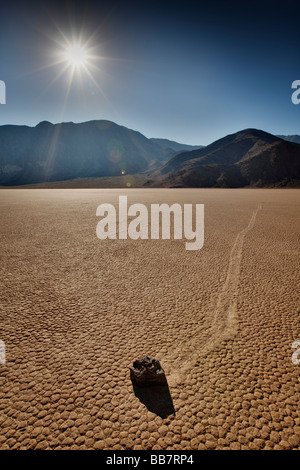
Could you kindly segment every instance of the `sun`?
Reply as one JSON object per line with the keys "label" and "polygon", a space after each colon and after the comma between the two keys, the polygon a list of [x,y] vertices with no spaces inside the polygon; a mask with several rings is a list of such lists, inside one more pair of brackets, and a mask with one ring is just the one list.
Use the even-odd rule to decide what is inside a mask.
{"label": "sun", "polygon": [[49,40],[49,47],[43,51],[45,60],[43,65],[34,71],[42,71],[51,68],[56,69],[45,91],[47,91],[56,83],[60,81],[61,89],[64,93],[62,104],[62,115],[66,108],[70,93],[76,90],[76,96],[82,96],[84,99],[94,95],[97,90],[107,103],[111,105],[109,98],[104,91],[103,86],[103,82],[107,83],[107,78],[109,74],[105,67],[107,63],[123,61],[126,59],[103,56],[102,51],[103,45],[99,40],[101,24],[93,31],[84,30],[84,26],[79,31],[72,27],[68,34],[64,31],[56,23],[52,31],[43,32]]}
{"label": "sun", "polygon": [[103,92],[96,80],[93,72],[99,73],[100,70],[97,64],[104,59],[96,53],[99,49],[99,45],[91,45],[91,37],[86,40],[81,35],[69,38],[61,32],[61,38],[55,41],[59,47],[53,53],[54,60],[50,65],[60,67],[57,76],[55,77],[55,81],[62,75],[67,74],[68,78],[66,94],[65,100],[67,100],[73,82],[80,83],[83,88],[84,86],[84,79],[87,78],[103,95]]}
{"label": "sun", "polygon": [[80,40],[73,40],[72,41],[66,40],[64,44],[61,45],[61,50],[58,52],[58,56],[61,62],[65,69],[71,68],[70,69],[72,75],[76,70],[81,71],[90,69],[95,58],[89,45]]}
{"label": "sun", "polygon": [[[77,84],[83,93],[91,88],[91,84],[107,99],[95,76],[102,72],[102,68],[97,67],[99,63],[103,63],[104,57],[99,55],[100,44],[93,44],[93,36],[86,38],[81,34],[68,37],[59,29],[60,35],[52,40],[57,44],[51,53],[52,60],[44,67],[46,68],[55,66],[57,69],[57,73],[50,84],[51,87],[59,78],[65,75],[67,79],[65,82],[65,96],[63,102],[63,110],[65,108],[72,86]],[[89,86],[85,86],[88,82]]]}
{"label": "sun", "polygon": [[73,43],[75,44],[71,44],[65,49],[64,54],[66,62],[72,67],[78,68],[83,67],[83,68],[87,66],[88,64],[89,54],[88,49],[84,46],[78,43]]}

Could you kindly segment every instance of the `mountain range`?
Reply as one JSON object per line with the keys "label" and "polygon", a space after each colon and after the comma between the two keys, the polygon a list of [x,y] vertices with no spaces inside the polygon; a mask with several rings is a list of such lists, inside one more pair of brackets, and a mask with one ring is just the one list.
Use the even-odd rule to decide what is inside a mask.
{"label": "mountain range", "polygon": [[46,121],[42,122],[35,127],[8,125],[0,126],[0,184],[10,185],[23,184],[87,177],[110,176],[119,175],[123,172],[136,173],[160,165],[169,155],[163,148],[140,133],[108,121],[91,121],[77,124],[71,123],[52,124]]}
{"label": "mountain range", "polygon": [[297,140],[300,136],[276,136],[257,129],[246,129],[224,137],[207,146],[192,146],[164,139],[153,138],[149,139],[140,133],[106,120],[100,120],[81,123],[68,123],[52,124],[46,121],[39,123],[36,127],[9,125],[0,126],[0,186],[12,186],[38,183],[50,184],[59,181],[68,180],[77,181],[82,178],[97,179],[96,186],[101,185],[101,178],[114,178],[129,174],[140,175],[136,179],[141,186],[156,187],[189,187],[300,186],[300,146]]}
{"label": "mountain range", "polygon": [[171,187],[242,187],[249,186],[253,187],[280,186],[299,186],[300,180],[300,145],[286,140],[257,129],[247,129],[224,137],[201,149],[179,153],[174,156],[157,170],[149,172],[147,185]]}

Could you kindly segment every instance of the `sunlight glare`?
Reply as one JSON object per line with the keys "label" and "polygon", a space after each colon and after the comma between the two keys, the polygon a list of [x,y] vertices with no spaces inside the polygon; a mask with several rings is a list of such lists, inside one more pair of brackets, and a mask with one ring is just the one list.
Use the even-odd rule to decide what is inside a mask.
{"label": "sunlight glare", "polygon": [[70,66],[80,67],[86,65],[88,57],[88,53],[87,49],[83,46],[79,44],[72,44],[66,49],[65,53],[65,57],[68,62]]}

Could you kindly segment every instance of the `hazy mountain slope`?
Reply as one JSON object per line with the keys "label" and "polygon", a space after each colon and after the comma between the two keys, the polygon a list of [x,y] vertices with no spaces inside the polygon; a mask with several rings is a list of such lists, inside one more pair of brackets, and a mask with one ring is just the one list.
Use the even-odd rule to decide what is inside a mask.
{"label": "hazy mountain slope", "polygon": [[161,138],[151,138],[149,139],[164,148],[172,148],[174,151],[179,152],[177,151],[192,150],[202,148],[205,146],[201,145],[193,145],[178,143],[178,142],[167,139]]}
{"label": "hazy mountain slope", "polygon": [[91,121],[83,123],[63,123],[54,125],[48,122],[43,122],[34,127],[8,125],[0,127],[0,184],[22,184],[46,181],[51,181],[81,177],[92,177],[120,175],[122,171],[133,173],[144,171],[159,165],[166,159],[165,154],[161,147],[137,132],[109,121]]}
{"label": "hazy mountain slope", "polygon": [[167,139],[157,138],[151,138],[150,140],[158,145],[163,149],[167,159],[171,158],[174,154],[179,152],[195,150],[196,149],[203,148],[203,145],[193,145],[183,144],[173,141]]}
{"label": "hazy mountain slope", "polygon": [[149,173],[148,185],[191,187],[226,187],[295,185],[300,179],[300,145],[283,140],[271,134],[255,129],[246,129],[218,140],[203,149],[177,154],[158,170]]}
{"label": "hazy mountain slope", "polygon": [[288,141],[300,144],[300,135],[278,135],[277,137],[281,138]]}

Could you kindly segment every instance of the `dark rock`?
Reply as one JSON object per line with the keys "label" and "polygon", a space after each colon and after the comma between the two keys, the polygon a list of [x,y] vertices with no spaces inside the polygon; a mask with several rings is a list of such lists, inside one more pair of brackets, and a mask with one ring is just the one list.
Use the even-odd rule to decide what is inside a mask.
{"label": "dark rock", "polygon": [[164,371],[161,367],[160,362],[156,359],[148,357],[150,356],[145,356],[144,358],[134,361],[132,367],[130,367],[130,374],[132,381],[138,384],[153,384],[153,385],[157,384],[161,385],[166,383],[166,379]]}

